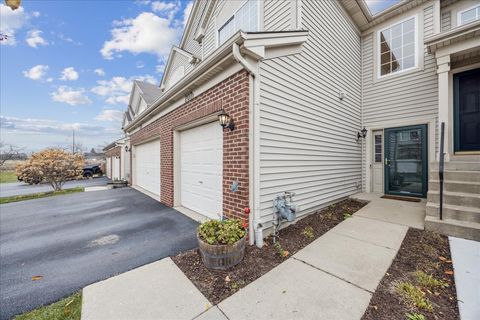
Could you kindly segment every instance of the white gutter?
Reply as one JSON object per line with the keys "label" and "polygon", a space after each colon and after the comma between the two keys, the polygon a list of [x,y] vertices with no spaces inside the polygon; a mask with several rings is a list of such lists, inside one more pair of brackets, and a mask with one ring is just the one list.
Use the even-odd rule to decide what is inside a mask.
{"label": "white gutter", "polygon": [[242,55],[240,52],[240,47],[237,43],[233,43],[232,51],[234,59],[244,67],[249,74],[250,79],[249,100],[249,182],[249,199],[251,210],[251,214],[249,214],[249,243],[252,245],[262,239],[255,239],[256,232],[254,232],[260,221],[260,202],[259,198],[260,194],[260,190],[259,186],[260,176],[259,169],[260,165],[259,160],[257,162],[257,157],[259,154],[259,150],[260,141],[259,137],[260,127],[260,115],[259,82],[258,69],[250,64]]}

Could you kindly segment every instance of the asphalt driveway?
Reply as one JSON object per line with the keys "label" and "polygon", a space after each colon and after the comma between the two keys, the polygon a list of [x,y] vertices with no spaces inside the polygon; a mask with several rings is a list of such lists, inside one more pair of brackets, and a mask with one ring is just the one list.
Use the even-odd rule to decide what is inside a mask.
{"label": "asphalt driveway", "polygon": [[[52,187],[48,184],[43,183],[36,185],[30,185],[26,183],[22,182],[13,182],[11,183],[0,183],[0,197],[7,197],[11,196],[31,194],[35,193],[53,191]],[[63,187],[64,189],[68,188],[83,187],[98,186],[107,185],[107,182],[110,181],[107,177],[98,177],[90,179],[67,181]]]}
{"label": "asphalt driveway", "polygon": [[[14,315],[58,300],[92,283],[191,248],[196,247],[195,230],[197,223],[177,211],[154,200],[131,188],[80,193],[0,205],[0,300],[1,319],[9,319]],[[32,276],[42,276],[42,280],[32,281]]]}

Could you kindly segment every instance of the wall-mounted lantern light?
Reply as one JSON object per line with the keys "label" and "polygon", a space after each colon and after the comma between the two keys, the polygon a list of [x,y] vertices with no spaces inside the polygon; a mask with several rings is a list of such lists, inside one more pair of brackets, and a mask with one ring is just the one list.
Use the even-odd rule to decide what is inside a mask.
{"label": "wall-mounted lantern light", "polygon": [[223,129],[228,128],[232,131],[233,131],[235,127],[233,119],[231,119],[229,115],[222,110],[218,117],[220,124],[221,125]]}
{"label": "wall-mounted lantern light", "polygon": [[361,138],[365,139],[365,138],[367,134],[367,129],[364,127],[362,130],[357,132],[357,141],[361,140],[359,139]]}
{"label": "wall-mounted lantern light", "polygon": [[131,151],[131,147],[130,149],[126,144],[125,148],[125,152],[130,152]]}

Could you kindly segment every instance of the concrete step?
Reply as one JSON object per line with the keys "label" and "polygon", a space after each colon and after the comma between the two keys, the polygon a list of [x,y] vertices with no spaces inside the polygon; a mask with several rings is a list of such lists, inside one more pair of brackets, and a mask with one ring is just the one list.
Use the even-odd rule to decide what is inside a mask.
{"label": "concrete step", "polygon": [[[458,181],[444,180],[444,191],[461,192],[477,194],[480,194],[480,182],[462,181]],[[439,180],[435,180],[431,179],[429,182],[429,190],[438,191],[440,186]]]}
{"label": "concrete step", "polygon": [[[442,202],[445,204],[457,205],[478,208],[480,208],[480,195],[478,194],[459,192],[444,191],[443,196],[444,201]],[[439,191],[429,190],[427,196],[427,202],[439,203]]]}
{"label": "concrete step", "polygon": [[439,218],[430,216],[427,215],[425,219],[425,229],[446,235],[477,241],[480,241],[480,223],[460,221],[456,220],[447,219],[439,220]]}
{"label": "concrete step", "polygon": [[[445,170],[444,173],[444,180],[459,181],[476,182],[480,181],[480,171],[473,171],[453,170]],[[432,169],[429,173],[429,179],[438,180],[439,175],[438,171],[434,171]]]}
{"label": "concrete step", "polygon": [[[444,204],[443,209],[443,218],[447,219],[480,223],[480,208],[476,208],[463,206],[457,206],[448,204]],[[433,217],[439,217],[439,204],[437,203],[427,202],[426,207],[426,215]]]}
{"label": "concrete step", "polygon": [[480,155],[451,155],[450,157],[450,161],[459,161],[476,162],[480,162]]}
{"label": "concrete step", "polygon": [[[480,160],[479,162],[475,161],[450,161],[444,163],[444,169],[447,170],[472,171],[480,171]],[[430,170],[432,171],[436,171],[438,172],[439,163],[437,162],[431,162],[430,165]]]}

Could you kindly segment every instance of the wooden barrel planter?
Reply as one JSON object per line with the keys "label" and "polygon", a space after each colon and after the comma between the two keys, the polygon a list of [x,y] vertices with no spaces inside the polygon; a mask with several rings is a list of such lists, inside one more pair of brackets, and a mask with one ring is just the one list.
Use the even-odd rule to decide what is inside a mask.
{"label": "wooden barrel planter", "polygon": [[245,236],[232,245],[211,245],[203,241],[197,234],[197,237],[202,260],[206,267],[210,269],[219,270],[225,270],[234,266],[241,262],[243,260],[245,249],[246,236]]}

